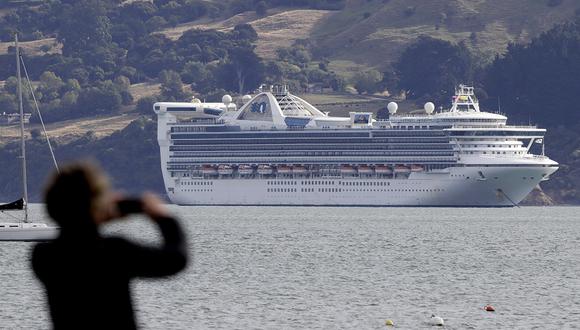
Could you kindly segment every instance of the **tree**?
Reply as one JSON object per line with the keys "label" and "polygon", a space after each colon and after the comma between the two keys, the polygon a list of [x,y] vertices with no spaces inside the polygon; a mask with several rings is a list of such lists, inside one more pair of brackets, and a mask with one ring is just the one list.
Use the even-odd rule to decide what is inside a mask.
{"label": "tree", "polygon": [[65,85],[62,79],[54,73],[50,71],[45,71],[40,77],[40,83],[38,87],[38,91],[42,94],[42,102],[48,102],[60,98],[60,91]]}
{"label": "tree", "polygon": [[145,96],[147,97],[140,98],[137,102],[136,111],[141,114],[148,115],[153,115],[153,104],[157,102],[158,102],[158,98],[155,96]]}
{"label": "tree", "polygon": [[169,70],[163,70],[159,76],[159,80],[161,83],[161,92],[160,96],[163,101],[184,101],[189,95],[183,88],[183,84],[180,76],[177,72]]}
{"label": "tree", "polygon": [[185,64],[185,65],[181,74],[182,79],[186,83],[192,84],[192,88],[195,89],[202,86],[202,85],[207,84],[209,79],[211,79],[209,72],[205,65],[200,62],[190,61]]}
{"label": "tree", "polygon": [[2,112],[11,113],[19,112],[18,111],[18,102],[15,96],[11,94],[5,93],[1,93],[0,96],[0,108]]}
{"label": "tree", "polygon": [[381,82],[383,78],[382,74],[376,70],[367,70],[369,71],[357,72],[353,78],[353,82],[354,86],[360,94],[365,93],[363,92],[369,93],[373,93],[377,91],[379,86],[377,85]]}
{"label": "tree", "polygon": [[254,28],[249,24],[239,24],[234,27],[234,33],[238,39],[244,40],[252,42],[257,40],[258,39],[258,35]]}
{"label": "tree", "polygon": [[[264,67],[259,57],[254,52],[252,48],[246,47],[236,47],[229,52],[229,57],[222,67],[220,83],[225,90],[236,91],[241,94],[254,89],[260,85],[264,79]],[[235,79],[231,79],[232,73]]]}
{"label": "tree", "polygon": [[268,7],[265,1],[259,1],[256,5],[255,10],[256,14],[261,17],[266,16]]}
{"label": "tree", "polygon": [[485,71],[484,86],[490,98],[490,106],[497,107],[498,97],[501,102],[502,111],[508,111],[510,118],[515,118],[528,123],[530,118],[549,125],[564,124],[580,120],[580,112],[571,110],[577,108],[577,102],[575,96],[580,89],[580,84],[578,78],[580,74],[580,21],[558,25],[535,38],[528,45],[509,45],[507,51],[503,57],[497,57]]}
{"label": "tree", "polygon": [[438,98],[437,101],[448,100],[454,92],[454,87],[461,83],[472,81],[472,61],[471,56],[464,44],[451,44],[450,42],[423,36],[405,50],[393,66],[399,78],[399,88],[406,91],[408,98],[415,99],[427,97]]}
{"label": "tree", "polygon": [[109,46],[112,40],[110,31],[111,27],[111,23],[107,15],[107,10],[105,2],[97,0],[79,0],[62,13],[62,25],[59,30],[58,37],[59,41],[63,43],[63,54],[67,56],[78,55],[82,52],[86,52],[99,47],[105,47]]}
{"label": "tree", "polygon": [[119,92],[114,87],[112,83],[99,87],[92,87],[82,90],[78,98],[77,107],[78,115],[83,115],[90,114],[92,115],[100,113],[110,113],[119,111],[122,103],[122,98]]}

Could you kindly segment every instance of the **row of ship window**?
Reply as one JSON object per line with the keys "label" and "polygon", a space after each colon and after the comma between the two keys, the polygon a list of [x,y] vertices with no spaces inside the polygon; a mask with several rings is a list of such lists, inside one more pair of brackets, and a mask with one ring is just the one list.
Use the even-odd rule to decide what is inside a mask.
{"label": "row of ship window", "polygon": [[537,136],[539,132],[529,131],[451,131],[451,136]]}
{"label": "row of ship window", "polygon": [[319,139],[308,138],[296,139],[274,139],[270,138],[258,139],[231,139],[227,140],[213,139],[200,139],[196,138],[186,139],[171,138],[174,145],[206,145],[210,146],[215,145],[226,145],[230,146],[256,144],[279,144],[284,145],[307,144],[346,144],[355,143],[378,144],[397,143],[404,139],[405,142],[414,143],[445,143],[449,141],[448,138],[435,137],[431,138],[416,138],[412,137],[396,138],[359,138],[355,137],[351,138]]}
{"label": "row of ship window", "polygon": [[[492,119],[482,119],[470,118],[466,119],[460,118],[440,118],[435,121],[438,122],[453,122],[451,123],[460,122],[475,122],[498,123],[504,123],[504,120]],[[433,125],[434,121],[431,119],[427,119],[423,120],[419,118],[393,118],[389,120],[395,123],[404,123],[402,122],[412,123],[427,122]]]}
{"label": "row of ship window", "polygon": [[419,144],[407,143],[392,143],[380,145],[374,144],[365,144],[351,143],[347,145],[342,144],[326,145],[249,145],[227,146],[217,146],[213,145],[203,146],[170,146],[169,150],[174,152],[189,151],[224,151],[247,150],[311,150],[318,151],[339,150],[343,151],[355,149],[358,150],[407,150],[411,149],[416,150],[424,149],[427,150],[440,149],[444,150],[453,148],[454,147],[447,142],[443,143],[423,143]]}
{"label": "row of ship window", "polygon": [[213,182],[211,181],[192,181],[188,182],[184,182],[181,184],[185,185],[202,186],[213,185]]}
{"label": "row of ship window", "polygon": [[[338,185],[347,186],[390,186],[390,182],[382,181],[337,181],[339,182],[324,180],[304,180],[299,182],[302,185],[335,185],[336,182]],[[297,185],[299,181],[267,181],[267,185]]]}
{"label": "row of ship window", "polygon": [[425,156],[453,156],[454,152],[446,150],[434,150],[430,151],[347,151],[343,152],[339,151],[293,151],[271,152],[260,152],[256,151],[251,153],[241,151],[239,152],[234,151],[226,152],[214,152],[210,153],[202,152],[181,152],[173,155],[173,157],[244,157],[261,157],[292,156],[412,156],[416,155]]}
{"label": "row of ship window", "polygon": [[[469,154],[503,154],[507,154],[506,151],[501,152],[499,151],[496,152],[496,151],[487,152],[487,151],[480,152],[476,151],[467,151],[464,153]],[[515,152],[510,152],[510,154],[524,154],[524,152],[522,151],[513,151]]]}
{"label": "row of ship window", "polygon": [[[487,144],[487,147],[490,148],[494,147],[501,148],[517,148],[521,146],[519,145],[514,145],[510,144],[506,145],[495,145]],[[485,147],[485,145],[479,144],[462,144],[462,146],[466,148],[470,147],[477,148]]]}
{"label": "row of ship window", "polygon": [[[301,188],[299,192],[358,192],[362,191],[371,192],[440,192],[445,190],[443,189],[354,189],[332,188]],[[285,193],[290,192],[298,192],[298,188],[267,188],[267,192],[281,192]]]}
{"label": "row of ship window", "polygon": [[213,192],[213,189],[182,189],[182,191],[187,192]]}
{"label": "row of ship window", "polygon": [[171,127],[172,139],[250,139],[248,138],[269,139],[282,138],[286,139],[297,138],[367,138],[370,136],[391,137],[405,137],[428,136],[446,136],[446,132],[439,130],[427,130],[419,132],[409,132],[406,130],[399,130],[377,131],[371,130],[362,132],[346,130],[341,132],[331,132],[301,131],[293,133],[287,132],[281,132],[281,133],[269,131],[261,133],[252,132],[240,133],[210,133],[188,134],[181,132],[195,132],[194,127]]}
{"label": "row of ship window", "polygon": [[[285,162],[309,164],[317,164],[311,160],[296,158],[292,159],[221,159],[217,160],[211,159],[198,159],[195,163],[192,161],[171,161],[167,163],[167,170],[170,171],[172,176],[179,175],[179,176],[188,177],[193,175],[189,173],[178,174],[177,172],[190,171],[199,171],[196,166],[209,163],[216,161],[216,162],[232,164],[263,163],[276,163]],[[377,163],[375,162],[386,163],[407,163],[412,162],[421,163],[427,165],[432,169],[437,168],[444,168],[456,166],[456,160],[453,156],[446,159],[444,159],[437,157],[412,159],[408,158],[396,159],[373,159],[364,157],[366,158],[360,158],[359,161],[364,162]],[[351,160],[339,159],[323,159],[327,164],[332,163],[338,165],[349,162]],[[291,174],[287,177],[292,177],[296,174]],[[200,175],[197,173],[196,177]]]}

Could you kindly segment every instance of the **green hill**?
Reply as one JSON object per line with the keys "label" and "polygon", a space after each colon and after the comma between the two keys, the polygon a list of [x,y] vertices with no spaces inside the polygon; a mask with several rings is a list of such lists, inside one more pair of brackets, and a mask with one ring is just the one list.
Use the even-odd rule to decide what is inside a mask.
{"label": "green hill", "polygon": [[572,0],[565,0],[555,6],[549,6],[550,1],[534,0],[401,0],[380,1],[355,0],[347,2],[346,8],[324,18],[313,29],[312,36],[320,53],[327,56],[337,64],[336,68],[340,70],[351,65],[364,65],[382,69],[397,59],[405,47],[422,34],[454,42],[464,41],[485,62],[491,61],[496,53],[503,53],[510,42],[525,42],[556,24],[572,18],[580,9],[580,2]]}

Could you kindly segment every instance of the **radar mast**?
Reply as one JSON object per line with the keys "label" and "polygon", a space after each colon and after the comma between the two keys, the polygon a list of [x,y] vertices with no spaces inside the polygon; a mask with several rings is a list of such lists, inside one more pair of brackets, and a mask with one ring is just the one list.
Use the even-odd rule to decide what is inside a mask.
{"label": "radar mast", "polygon": [[452,99],[452,106],[449,112],[480,112],[479,104],[477,99],[474,93],[474,87],[470,86],[466,86],[462,84],[455,88],[455,94]]}

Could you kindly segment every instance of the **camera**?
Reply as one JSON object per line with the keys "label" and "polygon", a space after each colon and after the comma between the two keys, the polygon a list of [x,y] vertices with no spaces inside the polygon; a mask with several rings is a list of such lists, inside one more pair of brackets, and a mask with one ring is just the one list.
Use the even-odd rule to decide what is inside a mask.
{"label": "camera", "polygon": [[130,214],[141,213],[143,210],[143,205],[141,200],[136,198],[132,198],[128,199],[124,199],[117,202],[117,206],[119,213],[123,216]]}

